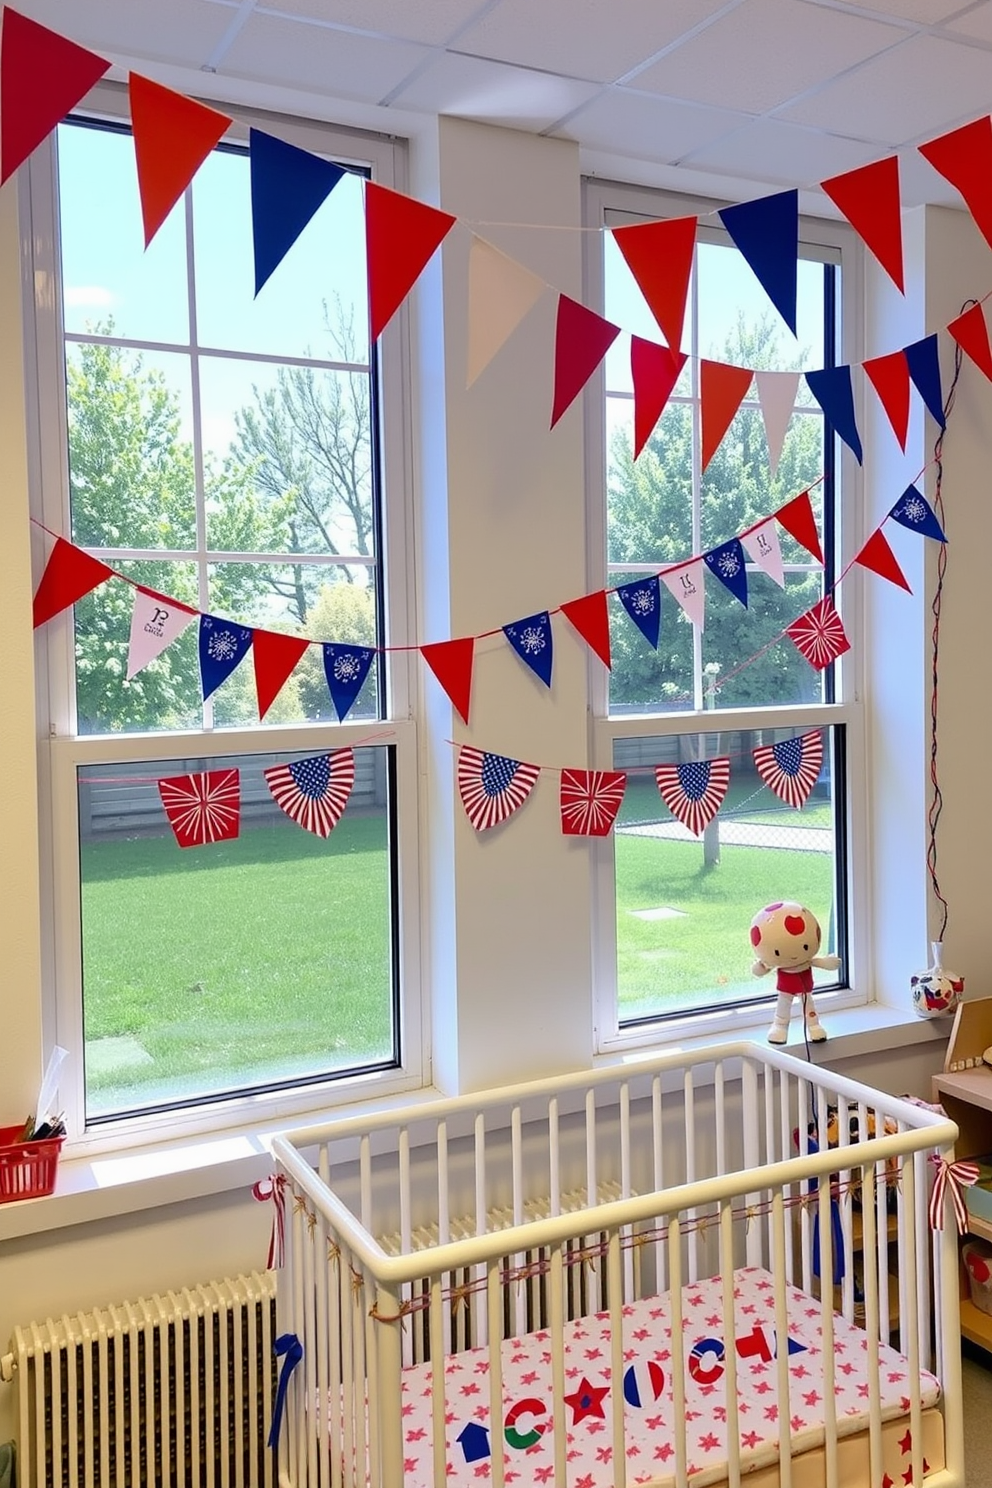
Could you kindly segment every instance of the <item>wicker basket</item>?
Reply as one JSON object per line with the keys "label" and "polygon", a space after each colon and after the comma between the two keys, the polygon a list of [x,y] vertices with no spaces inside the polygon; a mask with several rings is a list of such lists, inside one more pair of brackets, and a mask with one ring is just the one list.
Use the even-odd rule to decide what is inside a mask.
{"label": "wicker basket", "polygon": [[62,1136],[18,1143],[16,1139],[24,1126],[0,1127],[0,1203],[48,1195],[54,1190],[60,1151],[64,1140]]}

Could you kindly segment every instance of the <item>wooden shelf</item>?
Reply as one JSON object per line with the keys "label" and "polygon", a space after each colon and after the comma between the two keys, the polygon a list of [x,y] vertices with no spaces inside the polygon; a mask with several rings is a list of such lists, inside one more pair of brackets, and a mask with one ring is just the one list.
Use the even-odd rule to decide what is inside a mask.
{"label": "wooden shelf", "polygon": [[968,1297],[961,1300],[960,1307],[962,1336],[982,1348],[992,1352],[992,1316],[983,1312]]}
{"label": "wooden shelf", "polygon": [[936,1074],[933,1078],[933,1089],[941,1097],[948,1096],[984,1110],[992,1111],[992,1068],[986,1066],[981,1069],[975,1069],[962,1072]]}

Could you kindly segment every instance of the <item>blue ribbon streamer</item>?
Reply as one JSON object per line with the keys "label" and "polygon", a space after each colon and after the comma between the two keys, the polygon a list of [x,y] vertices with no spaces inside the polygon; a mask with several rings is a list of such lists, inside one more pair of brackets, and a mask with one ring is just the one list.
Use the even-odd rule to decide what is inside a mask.
{"label": "blue ribbon streamer", "polygon": [[[836,1286],[843,1280],[845,1273],[844,1240],[839,1205],[836,1198],[831,1195],[830,1204],[830,1212],[832,1247],[833,1282]],[[812,1270],[814,1275],[821,1277],[819,1215],[818,1209],[813,1218],[812,1254]],[[817,1153],[820,1148],[811,1136],[808,1140],[808,1150],[810,1154]],[[818,1178],[809,1179],[810,1192],[815,1193],[818,1189]]]}
{"label": "blue ribbon streamer", "polygon": [[278,1337],[274,1345],[276,1356],[285,1355],[279,1377],[271,1427],[267,1442],[269,1448],[277,1449],[281,1428],[287,1390],[292,1373],[303,1358],[303,1347],[295,1333],[287,1333]]}

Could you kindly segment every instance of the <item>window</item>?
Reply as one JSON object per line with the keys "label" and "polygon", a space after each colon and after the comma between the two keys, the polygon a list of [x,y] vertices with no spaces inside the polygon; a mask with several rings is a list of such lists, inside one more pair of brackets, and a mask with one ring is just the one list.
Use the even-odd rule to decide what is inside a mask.
{"label": "window", "polygon": [[[70,118],[32,164],[32,211],[40,263],[60,286],[55,302],[36,305],[41,399],[36,478],[41,519],[120,573],[39,632],[51,827],[51,977],[57,989],[57,1038],[77,1056],[72,1129],[264,1091],[278,1110],[316,1097],[304,1087],[379,1073],[390,1084],[420,1083],[410,864],[416,860],[415,772],[407,655],[382,649],[409,640],[405,564],[390,565],[390,551],[404,552],[403,419],[395,367],[402,326],[368,346],[362,176],[394,184],[401,160],[393,143],[280,119],[256,126],[349,168],[274,276],[254,296],[248,133],[242,121],[210,156],[147,250],[143,249],[133,150],[119,92],[105,91],[99,118]],[[261,631],[372,649],[371,666],[344,719],[337,719],[322,645],[310,644],[260,722],[251,654],[204,699],[199,656],[226,659],[197,616],[215,617],[220,639]],[[341,818],[326,837],[304,829],[277,804],[264,771],[353,749],[354,783]],[[181,848],[163,808],[160,780],[235,771],[241,813],[237,837]],[[197,612],[185,631],[129,679],[129,642],[136,585]]]}
{"label": "window", "polygon": [[[658,195],[597,185],[586,188],[593,219],[606,226],[693,213],[701,214],[682,344],[689,356],[664,412],[638,460],[633,459],[633,389],[627,337],[618,338],[606,359],[600,499],[603,569],[611,589],[715,549],[808,489],[824,546],[824,567],[781,527],[782,586],[748,556],[748,607],[707,573],[703,629],[662,585],[660,639],[657,651],[616,604],[612,670],[598,700],[598,762],[629,772],[610,862],[604,860],[598,878],[601,1001],[599,1045],[657,1036],[666,1023],[682,1018],[732,1026],[740,1011],[770,998],[770,982],[752,979],[748,926],[756,910],[777,898],[802,900],[820,919],[825,949],[842,957],[839,972],[816,971],[815,980],[837,1000],[851,995],[847,831],[852,727],[856,728],[850,664],[816,671],[782,633],[786,626],[815,604],[840,573],[840,465],[820,410],[801,379],[777,469],[771,473],[759,396],[753,384],[712,461],[701,470],[699,358],[778,371],[817,369],[840,360],[844,235],[833,226],[804,224],[798,278],[798,335],[794,338],[706,204],[675,203]],[[698,838],[674,818],[658,792],[656,766],[729,758],[731,782],[718,814]],[[823,770],[802,813],[788,806],[765,785],[755,766],[754,750],[819,729],[823,744]],[[648,340],[663,340],[611,233],[604,232],[597,266],[606,318]],[[849,632],[855,607],[850,583],[836,597]]]}

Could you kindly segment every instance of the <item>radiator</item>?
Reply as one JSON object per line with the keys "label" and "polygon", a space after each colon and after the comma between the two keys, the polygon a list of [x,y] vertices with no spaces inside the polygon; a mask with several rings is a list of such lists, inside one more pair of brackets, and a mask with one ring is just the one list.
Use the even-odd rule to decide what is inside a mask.
{"label": "radiator", "polygon": [[252,1274],[16,1329],[0,1366],[2,1379],[15,1379],[18,1393],[18,1488],[240,1488],[272,1488],[274,1454],[264,1445],[271,1421],[276,1369],[274,1274]]}

